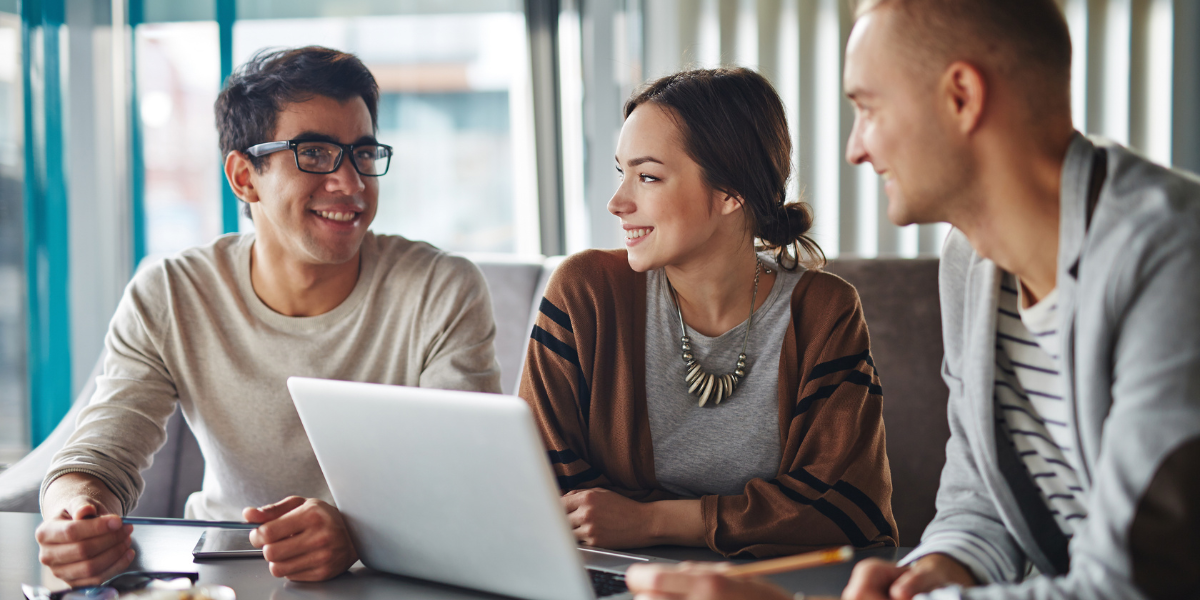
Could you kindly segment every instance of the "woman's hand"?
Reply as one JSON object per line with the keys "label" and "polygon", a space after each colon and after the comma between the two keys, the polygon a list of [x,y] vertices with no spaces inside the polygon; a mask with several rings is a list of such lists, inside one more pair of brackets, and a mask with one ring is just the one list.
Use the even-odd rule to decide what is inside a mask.
{"label": "woman's hand", "polygon": [[651,527],[652,518],[650,505],[632,500],[612,491],[600,487],[581,490],[573,490],[562,496],[561,500],[568,516],[568,520],[578,541],[586,545],[615,549],[640,547],[653,545]]}
{"label": "woman's hand", "polygon": [[615,549],[643,547],[660,544],[671,544],[697,546],[705,546],[704,531],[698,500],[673,500],[645,503],[639,502],[603,488],[572,490],[561,498],[576,540],[586,545]]}

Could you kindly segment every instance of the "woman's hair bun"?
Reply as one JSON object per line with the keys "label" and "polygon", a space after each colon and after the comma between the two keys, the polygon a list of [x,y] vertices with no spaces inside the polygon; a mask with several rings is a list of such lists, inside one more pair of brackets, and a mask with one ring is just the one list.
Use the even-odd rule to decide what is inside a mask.
{"label": "woman's hair bun", "polygon": [[782,247],[791,245],[811,230],[813,223],[813,216],[811,208],[805,203],[799,202],[793,202],[778,206],[768,215],[764,215],[758,223],[757,237],[771,247]]}
{"label": "woman's hair bun", "polygon": [[813,225],[813,213],[810,204],[798,201],[774,205],[769,211],[755,213],[755,235],[762,243],[763,249],[775,252],[780,265],[789,269],[793,268],[802,261],[802,255],[814,266],[822,266],[826,259],[818,244],[808,235]]}

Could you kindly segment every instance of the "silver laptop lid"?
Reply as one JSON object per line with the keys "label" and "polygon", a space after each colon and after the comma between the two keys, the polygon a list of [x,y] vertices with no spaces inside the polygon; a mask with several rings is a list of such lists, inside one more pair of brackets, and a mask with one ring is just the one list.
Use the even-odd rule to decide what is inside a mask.
{"label": "silver laptop lid", "polygon": [[593,596],[563,510],[544,448],[527,404],[518,397],[291,377],[287,385],[338,508],[344,515],[362,562],[373,569],[533,600],[591,600]]}

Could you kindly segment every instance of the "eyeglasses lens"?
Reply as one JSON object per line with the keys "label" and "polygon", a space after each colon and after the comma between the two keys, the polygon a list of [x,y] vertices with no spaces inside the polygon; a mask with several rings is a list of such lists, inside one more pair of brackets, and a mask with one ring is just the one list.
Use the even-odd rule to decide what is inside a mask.
{"label": "eyeglasses lens", "polygon": [[296,155],[299,167],[305,171],[320,173],[327,173],[332,171],[342,151],[340,146],[323,142],[302,142],[296,145]]}
{"label": "eyeglasses lens", "polygon": [[369,175],[381,175],[386,172],[390,161],[390,152],[387,148],[376,145],[366,145],[356,147],[353,154],[354,161],[359,171],[364,174]]}
{"label": "eyeglasses lens", "polygon": [[[333,143],[315,142],[301,142],[296,145],[296,156],[300,169],[307,172],[322,174],[334,172],[343,148]],[[380,145],[369,144],[355,146],[351,158],[359,173],[370,176],[385,175],[390,162],[391,152],[387,147]]]}

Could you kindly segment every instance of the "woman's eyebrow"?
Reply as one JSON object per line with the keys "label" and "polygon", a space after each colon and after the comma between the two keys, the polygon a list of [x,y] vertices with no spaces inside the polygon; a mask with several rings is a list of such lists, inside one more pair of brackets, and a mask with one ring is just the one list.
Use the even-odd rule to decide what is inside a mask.
{"label": "woman's eyebrow", "polygon": [[[649,162],[656,163],[661,165],[665,163],[655,158],[648,156],[644,156],[638,158],[632,159],[628,162],[628,166],[632,167],[637,166],[641,164]],[[617,159],[619,165],[621,160]]]}

